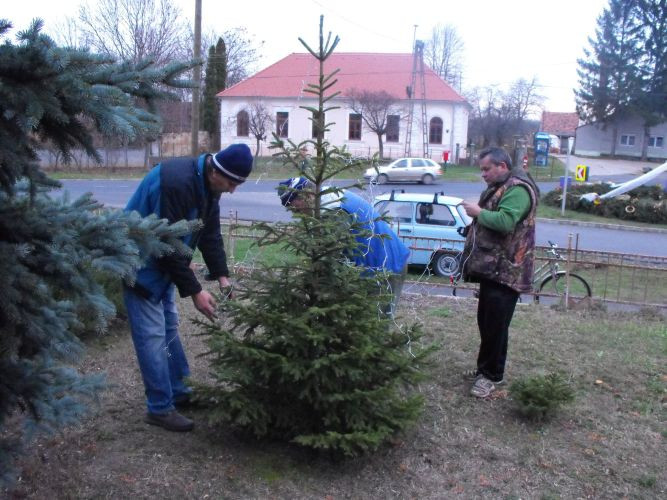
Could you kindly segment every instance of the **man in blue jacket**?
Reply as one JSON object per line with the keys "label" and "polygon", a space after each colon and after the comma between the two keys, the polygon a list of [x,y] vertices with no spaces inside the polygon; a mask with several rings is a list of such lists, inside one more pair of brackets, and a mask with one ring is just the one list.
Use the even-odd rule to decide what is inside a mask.
{"label": "man in blue jacket", "polygon": [[[191,297],[196,309],[210,319],[215,317],[215,301],[211,294],[203,289],[189,265],[191,258],[173,254],[156,259],[151,259],[138,271],[135,284],[124,289],[124,297],[136,353],[144,384],[147,401],[146,422],[173,431],[191,431],[194,426],[193,422],[179,413],[176,408],[189,404],[189,390],[183,379],[189,375],[189,365],[178,334],[178,314],[174,298],[174,288],[177,288],[181,297]],[[202,229],[188,236],[184,241],[192,248],[199,248],[212,278],[217,280],[221,288],[230,286],[228,269],[220,229],[219,200],[222,193],[233,193],[237,186],[244,182],[252,169],[253,158],[247,144],[234,144],[214,155],[204,154],[196,158],[176,158],[159,163],[145,177],[128,203],[125,211],[137,211],[143,216],[154,214],[171,222],[201,219],[204,225]]]}
{"label": "man in blue jacket", "polygon": [[[409,257],[409,251],[393,231],[387,222],[382,220],[371,204],[358,195],[348,190],[343,190],[339,195],[327,194],[322,195],[322,204],[329,210],[339,209],[348,213],[354,222],[358,223],[369,232],[370,236],[361,234],[356,238],[362,251],[356,251],[350,257],[356,266],[362,266],[372,271],[381,271],[386,270],[391,273],[388,285],[389,291],[392,296],[392,301],[387,307],[383,307],[384,311],[389,317],[393,317],[397,304],[401,294],[407,268],[407,261]],[[303,177],[295,177],[280,183],[278,190],[282,205],[291,210],[303,213],[308,211],[312,202],[304,191],[310,191],[311,197],[314,184]]]}

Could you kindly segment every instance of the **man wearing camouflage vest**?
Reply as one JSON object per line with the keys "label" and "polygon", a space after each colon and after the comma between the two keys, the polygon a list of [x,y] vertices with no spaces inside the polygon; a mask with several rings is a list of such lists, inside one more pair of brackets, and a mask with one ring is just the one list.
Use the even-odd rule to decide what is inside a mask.
{"label": "man wearing camouflage vest", "polygon": [[520,168],[513,169],[509,155],[501,148],[492,147],[480,151],[479,164],[482,176],[488,187],[482,194],[478,203],[463,201],[466,213],[474,219],[468,230],[463,256],[463,276],[466,281],[480,282],[477,318],[481,341],[477,362],[477,368],[470,373],[475,378],[470,393],[478,398],[487,398],[504,380],[504,373],[508,344],[508,330],[520,293],[531,291],[534,262],[535,230],[535,215],[538,202],[538,188],[529,176]]}

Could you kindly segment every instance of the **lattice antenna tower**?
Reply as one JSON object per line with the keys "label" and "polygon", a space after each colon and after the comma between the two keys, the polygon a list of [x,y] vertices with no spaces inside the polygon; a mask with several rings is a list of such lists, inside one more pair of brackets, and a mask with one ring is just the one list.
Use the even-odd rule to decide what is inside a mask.
{"label": "lattice antenna tower", "polygon": [[[423,62],[424,41],[416,40],[414,44],[413,63],[410,86],[406,89],[409,101],[409,110],[407,124],[405,150],[405,157],[411,157],[411,141],[414,116],[414,108],[418,99],[419,101],[421,114],[422,134],[422,149],[423,157],[429,157],[426,105],[425,78],[424,61]],[[419,77],[419,82],[416,81]]]}

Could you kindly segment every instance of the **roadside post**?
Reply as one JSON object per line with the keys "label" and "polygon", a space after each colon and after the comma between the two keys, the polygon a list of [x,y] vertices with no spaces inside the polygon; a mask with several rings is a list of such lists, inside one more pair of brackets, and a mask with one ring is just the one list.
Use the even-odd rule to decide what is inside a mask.
{"label": "roadside post", "polygon": [[566,161],[565,169],[565,173],[563,186],[563,190],[561,210],[561,216],[564,216],[566,201],[568,183],[568,179],[570,171],[570,161],[572,144],[573,138],[569,136],[568,141],[568,145]]}

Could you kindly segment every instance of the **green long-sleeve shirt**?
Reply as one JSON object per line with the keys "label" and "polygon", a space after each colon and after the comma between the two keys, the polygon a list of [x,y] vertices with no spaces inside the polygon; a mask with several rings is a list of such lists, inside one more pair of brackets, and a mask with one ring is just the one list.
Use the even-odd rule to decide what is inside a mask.
{"label": "green long-sleeve shirt", "polygon": [[522,186],[512,186],[505,192],[500,201],[497,211],[492,211],[483,209],[477,217],[478,223],[490,229],[503,233],[509,233],[513,231],[517,223],[525,217],[531,208],[531,202],[530,195],[527,189]]}

